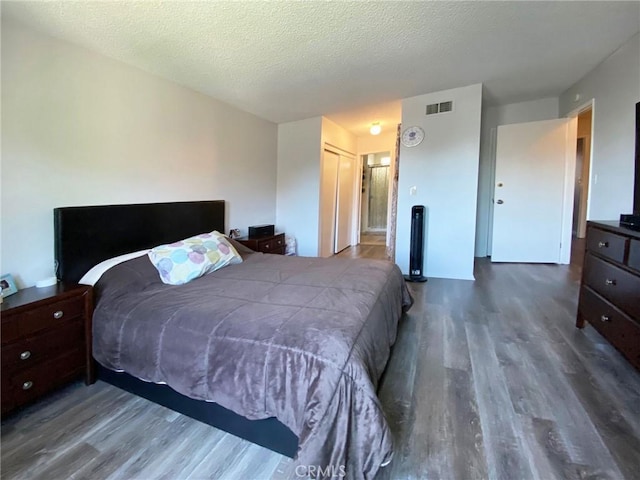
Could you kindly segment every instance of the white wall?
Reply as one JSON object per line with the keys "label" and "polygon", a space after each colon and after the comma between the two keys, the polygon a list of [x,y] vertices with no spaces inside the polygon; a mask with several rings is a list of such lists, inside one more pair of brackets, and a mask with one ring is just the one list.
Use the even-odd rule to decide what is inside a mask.
{"label": "white wall", "polygon": [[[402,99],[402,129],[415,125],[425,130],[425,139],[420,145],[411,148],[401,147],[399,166],[398,207],[396,260],[404,274],[409,272],[409,259],[411,206],[423,204],[426,208],[425,276],[446,278],[473,279],[477,193],[481,120],[482,84]],[[425,115],[426,105],[450,100],[454,102],[453,112],[429,116]],[[415,197],[409,194],[410,186],[415,186],[417,190]]]}
{"label": "white wall", "polygon": [[475,245],[475,256],[483,257],[491,254],[493,211],[493,205],[492,201],[495,170],[495,148],[496,130],[498,126],[510,124],[554,119],[558,118],[559,98],[546,98],[537,100],[484,108],[482,115],[479,179],[478,189],[477,227]]}
{"label": "white wall", "polygon": [[388,151],[394,156],[395,155],[396,141],[396,132],[395,127],[393,129],[389,128],[389,131],[378,135],[368,135],[357,138],[357,149],[358,155]]}
{"label": "white wall", "polygon": [[350,132],[334,122],[322,116],[322,145],[326,144],[338,148],[355,156],[357,153],[357,137]]}
{"label": "white wall", "polygon": [[276,215],[278,229],[296,238],[298,256],[319,256],[320,177],[321,173],[321,159],[325,143],[344,151],[355,155],[357,148],[356,137],[342,127],[323,117],[316,117],[304,120],[278,124],[277,198]]}
{"label": "white wall", "polygon": [[[640,99],[640,33],[632,38],[587,75],[560,96],[560,115],[565,116],[578,107],[593,99],[594,103],[593,112],[592,167],[590,173],[588,219],[595,220],[617,220],[621,213],[631,213],[633,205],[633,198],[635,105]],[[581,97],[576,101],[577,93]]]}
{"label": "white wall", "polygon": [[277,163],[277,187],[276,222],[279,230],[296,238],[298,256],[318,256],[319,191],[320,187],[320,169],[322,117],[315,117],[305,120],[278,124]]}
{"label": "white wall", "polygon": [[53,208],[61,206],[217,199],[227,200],[227,228],[237,227],[246,232],[247,225],[275,222],[277,125],[213,99],[119,62],[62,41],[42,35],[2,18],[2,219],[1,272],[13,274],[22,287],[53,274]]}

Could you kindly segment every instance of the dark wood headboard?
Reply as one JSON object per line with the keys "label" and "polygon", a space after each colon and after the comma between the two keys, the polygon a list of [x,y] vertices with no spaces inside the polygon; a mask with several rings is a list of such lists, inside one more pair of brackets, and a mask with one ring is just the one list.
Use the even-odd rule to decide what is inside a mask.
{"label": "dark wood headboard", "polygon": [[54,208],[55,257],[57,265],[57,275],[60,280],[67,282],[76,282],[93,266],[109,258],[179,240],[197,234],[216,230],[225,233],[225,202],[221,200],[206,201],[116,205]]}

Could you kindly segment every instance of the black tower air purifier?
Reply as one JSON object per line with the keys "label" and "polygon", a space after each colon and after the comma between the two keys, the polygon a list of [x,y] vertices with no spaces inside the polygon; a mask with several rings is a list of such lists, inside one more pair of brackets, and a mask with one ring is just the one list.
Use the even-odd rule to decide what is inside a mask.
{"label": "black tower air purifier", "polygon": [[426,282],[427,278],[423,276],[424,250],[425,207],[417,205],[412,207],[411,216],[410,260],[410,275],[405,275],[405,280],[412,282]]}

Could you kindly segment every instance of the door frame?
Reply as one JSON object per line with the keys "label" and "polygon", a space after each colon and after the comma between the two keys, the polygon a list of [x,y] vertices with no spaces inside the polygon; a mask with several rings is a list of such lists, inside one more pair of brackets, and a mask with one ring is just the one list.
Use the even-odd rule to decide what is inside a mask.
{"label": "door frame", "polygon": [[356,176],[356,187],[354,191],[359,193],[355,195],[354,204],[354,227],[353,234],[354,245],[360,245],[361,225],[361,212],[362,207],[361,203],[362,193],[362,173],[364,166],[362,157],[366,155],[379,153],[388,151],[390,155],[389,176],[389,180],[387,196],[387,228],[386,232],[385,245],[389,246],[389,235],[390,231],[389,227],[392,216],[392,209],[390,208],[393,194],[393,181],[395,170],[395,161],[396,154],[395,149],[383,150],[363,150],[358,152],[357,157],[357,168],[359,168],[359,175]]}
{"label": "door frame", "polygon": [[565,149],[565,168],[564,189],[562,223],[562,229],[559,264],[569,264],[571,258],[573,207],[575,184],[576,154],[577,134],[577,123],[578,121],[577,117],[564,117],[569,119],[569,127],[567,131],[567,135]]}
{"label": "door frame", "polygon": [[[594,121],[596,112],[595,109],[595,99],[591,99],[572,110],[565,116],[568,118],[573,118],[577,119],[580,114],[590,109],[591,111],[591,129],[589,137],[589,158],[587,159],[589,171],[588,180],[588,185],[586,199],[586,221],[590,220],[591,202],[591,197],[593,177],[592,160],[593,156],[594,130]],[[577,136],[576,138],[576,144],[577,142]]]}

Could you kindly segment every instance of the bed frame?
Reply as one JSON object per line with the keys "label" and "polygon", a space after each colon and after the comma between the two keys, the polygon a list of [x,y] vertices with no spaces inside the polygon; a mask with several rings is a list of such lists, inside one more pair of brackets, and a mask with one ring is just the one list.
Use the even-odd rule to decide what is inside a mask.
{"label": "bed frame", "polygon": [[[64,282],[75,283],[92,267],[101,261],[123,254],[168,243],[194,235],[215,230],[225,232],[225,201],[211,201],[95,206],[54,208],[55,255],[58,278]],[[290,429],[273,417],[260,420],[250,420],[215,403],[192,399],[181,394],[167,386],[142,381],[126,373],[118,373],[97,364],[98,378],[115,386],[284,455],[294,458],[298,448],[298,438]]]}

